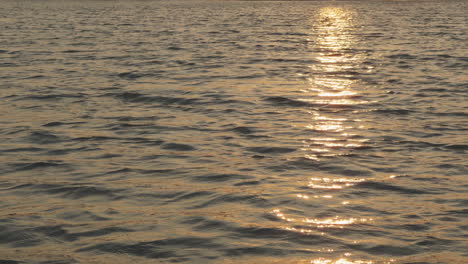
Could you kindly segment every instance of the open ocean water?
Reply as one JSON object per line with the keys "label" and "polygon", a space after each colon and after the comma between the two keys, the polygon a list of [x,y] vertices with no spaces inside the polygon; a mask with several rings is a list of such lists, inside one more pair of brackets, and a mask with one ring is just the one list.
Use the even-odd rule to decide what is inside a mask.
{"label": "open ocean water", "polygon": [[0,10],[0,263],[153,263],[420,264],[468,264],[468,100],[467,1],[248,2],[94,1],[3,1]]}

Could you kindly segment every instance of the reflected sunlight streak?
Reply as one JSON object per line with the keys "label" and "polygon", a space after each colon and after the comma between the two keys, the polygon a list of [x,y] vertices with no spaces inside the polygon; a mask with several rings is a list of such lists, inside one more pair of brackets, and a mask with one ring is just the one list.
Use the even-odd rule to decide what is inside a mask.
{"label": "reflected sunlight streak", "polygon": [[314,229],[309,229],[312,228],[318,229],[327,228],[339,228],[341,229],[351,225],[366,223],[374,220],[371,218],[355,218],[357,217],[344,218],[337,216],[329,218],[321,219],[315,219],[307,218],[297,219],[290,217],[285,216],[279,209],[274,209],[272,212],[276,217],[286,222],[292,223],[296,224],[303,223],[307,224],[309,228],[305,227],[299,228],[295,226],[291,226],[281,227],[282,228],[291,231],[303,233],[310,233],[315,232]]}
{"label": "reflected sunlight streak", "polygon": [[[339,110],[334,113],[338,114],[354,106],[370,104],[365,100],[355,100],[360,96],[358,91],[352,89],[357,82],[353,68],[360,67],[363,57],[351,51],[358,43],[354,33],[353,17],[354,13],[348,9],[337,7],[323,7],[314,21],[314,26],[316,38],[307,40],[312,49],[317,51],[314,58],[317,63],[309,66],[310,75],[307,79],[309,87],[301,91],[310,96],[299,100],[321,107],[324,106],[328,109]],[[332,133],[329,142],[319,139],[303,142],[304,157],[311,160],[319,160],[324,157],[334,157],[346,154],[353,149],[362,148],[364,144],[352,140],[348,131],[365,127],[355,124],[361,120],[346,118],[342,116],[324,116],[321,111],[311,112],[313,122],[305,125],[306,129],[321,133]],[[308,186],[313,188],[330,189],[340,189],[346,186],[336,184],[328,185],[314,183]]]}
{"label": "reflected sunlight streak", "polygon": [[357,183],[363,182],[367,180],[365,179],[356,179],[338,178],[334,179],[326,178],[311,178],[309,182],[308,187],[315,189],[337,190],[353,186]]}
{"label": "reflected sunlight streak", "polygon": [[313,261],[312,259],[311,264],[371,264],[375,263],[373,261],[357,260],[352,261],[347,259],[343,258],[336,260],[332,260],[323,258],[319,258],[314,260]]}

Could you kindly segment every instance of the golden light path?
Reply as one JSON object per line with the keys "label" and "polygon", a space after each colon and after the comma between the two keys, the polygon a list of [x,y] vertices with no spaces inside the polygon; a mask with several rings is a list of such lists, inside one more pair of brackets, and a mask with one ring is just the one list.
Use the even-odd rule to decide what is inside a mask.
{"label": "golden light path", "polygon": [[308,40],[315,55],[314,59],[317,63],[309,66],[310,72],[308,79],[308,87],[302,91],[308,97],[300,99],[319,107],[325,107],[329,110],[327,116],[320,110],[311,111],[312,122],[304,127],[314,132],[322,133],[327,136],[313,137],[303,142],[303,149],[305,158],[318,161],[322,158],[344,155],[353,149],[363,147],[367,140],[351,138],[352,133],[348,132],[353,129],[362,128],[362,125],[355,125],[361,121],[338,115],[340,108],[368,104],[366,100],[359,99],[359,92],[352,88],[359,82],[353,76],[353,68],[360,65],[363,58],[358,54],[346,52],[358,44],[358,40],[354,37],[353,12],[345,8],[333,7],[325,7],[320,10],[317,17],[314,17],[313,25],[317,37]]}
{"label": "golden light path", "polygon": [[313,229],[322,228],[343,228],[353,224],[364,223],[374,220],[371,218],[341,218],[337,216],[331,218],[319,219],[311,219],[307,218],[301,219],[290,218],[285,216],[278,208],[272,211],[278,218],[287,222],[296,223],[304,223],[309,225],[310,229],[299,229],[292,227],[285,227],[285,229],[292,231],[296,231],[302,233],[310,233],[317,232]]}
{"label": "golden light path", "polygon": [[[358,84],[358,80],[353,77],[353,68],[360,67],[363,58],[356,54],[348,51],[358,44],[358,40],[354,37],[353,12],[344,8],[332,7],[325,7],[320,10],[318,17],[314,18],[313,27],[317,36],[312,40],[308,39],[313,52],[316,63],[308,67],[310,73],[307,79],[307,88],[303,90],[304,96],[301,100],[316,106],[310,112],[311,122],[303,126],[316,135],[303,141],[304,158],[319,161],[325,158],[331,158],[346,154],[353,150],[364,146],[367,139],[352,137],[355,130],[363,127],[358,119],[350,119],[349,110],[347,115],[341,114],[343,109],[359,105],[364,105],[370,102],[360,99],[359,92],[354,89]],[[282,229],[303,234],[317,234],[324,235],[331,230],[350,228],[355,225],[372,223],[372,218],[356,216],[336,216],[324,218],[316,218],[287,216],[280,208],[272,210],[272,214],[283,221]],[[336,192],[368,180],[367,178],[349,178],[329,176],[325,177],[313,177],[309,179],[307,186],[311,190],[318,190],[319,194],[298,194],[297,198],[301,200],[316,199],[329,199],[334,198],[333,194],[323,194],[323,192]],[[311,264],[373,264],[375,262],[361,259],[351,260],[352,253],[346,253],[336,259],[323,257],[311,260]],[[340,206],[347,206],[350,201],[339,201]],[[322,251],[327,254],[336,251],[330,248]],[[322,107],[329,111],[321,111]]]}
{"label": "golden light path", "polygon": [[311,264],[372,264],[375,262],[371,261],[362,261],[364,260],[351,261],[344,258],[339,259],[335,261],[327,259],[320,258],[311,261]]}

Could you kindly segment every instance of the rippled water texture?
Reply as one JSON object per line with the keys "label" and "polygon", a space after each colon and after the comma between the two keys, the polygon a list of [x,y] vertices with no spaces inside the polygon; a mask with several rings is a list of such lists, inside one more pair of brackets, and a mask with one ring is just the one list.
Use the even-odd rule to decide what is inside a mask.
{"label": "rippled water texture", "polygon": [[216,2],[46,1],[2,1],[0,12],[0,116],[0,263],[289,263],[340,264],[429,263],[468,264],[467,95],[467,1],[438,2]]}

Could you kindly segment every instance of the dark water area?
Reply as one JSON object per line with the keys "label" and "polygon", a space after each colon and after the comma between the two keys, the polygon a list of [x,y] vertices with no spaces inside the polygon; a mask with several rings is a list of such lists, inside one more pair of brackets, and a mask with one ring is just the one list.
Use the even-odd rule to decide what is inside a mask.
{"label": "dark water area", "polygon": [[235,2],[84,1],[39,1],[1,1],[0,16],[0,263],[199,263],[424,264],[468,264],[468,136],[468,108],[467,1],[387,1]]}

